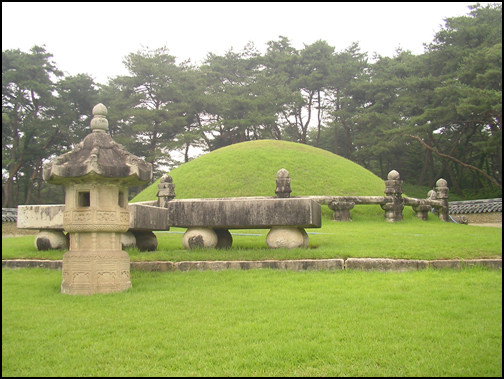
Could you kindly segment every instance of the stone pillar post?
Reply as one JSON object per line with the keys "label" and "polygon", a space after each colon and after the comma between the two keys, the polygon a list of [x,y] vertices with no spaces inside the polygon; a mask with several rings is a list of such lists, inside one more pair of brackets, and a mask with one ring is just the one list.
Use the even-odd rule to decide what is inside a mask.
{"label": "stone pillar post", "polygon": [[351,210],[355,206],[354,202],[337,201],[333,201],[328,204],[328,206],[332,211],[333,209],[333,220],[338,221],[351,221],[350,209]]}
{"label": "stone pillar post", "polygon": [[417,218],[421,220],[426,221],[428,220],[428,213],[431,208],[431,206],[429,205],[415,205],[417,206],[412,206],[412,208],[416,213]]}
{"label": "stone pillar post", "polygon": [[436,191],[432,190],[429,190],[427,195],[427,199],[432,200],[437,200],[437,195]]}
{"label": "stone pillar post", "polygon": [[276,187],[275,193],[278,198],[289,198],[290,196],[291,191],[290,182],[289,172],[285,169],[282,168],[277,172]]}
{"label": "stone pillar post", "polygon": [[385,180],[385,194],[393,198],[392,202],[381,205],[382,209],[385,210],[385,219],[390,222],[402,221],[403,217],[402,211],[404,207],[404,202],[402,198],[402,181],[399,174],[395,169],[389,172],[386,182]]}
{"label": "stone pillar post", "polygon": [[[428,204],[419,204],[421,205],[416,205],[412,206],[412,208],[416,213],[417,218],[424,221],[428,220],[428,214],[429,212],[432,208],[432,206]],[[436,199],[436,195],[435,191],[431,190],[430,190],[427,195],[426,201],[427,200],[434,200]]]}
{"label": "stone pillar post", "polygon": [[161,177],[160,182],[158,185],[158,194],[157,192],[158,201],[157,205],[160,207],[165,208],[167,203],[175,198],[175,192],[174,190],[175,186],[173,180],[171,176],[166,174]]}
{"label": "stone pillar post", "polygon": [[74,150],[60,156],[45,165],[43,171],[44,181],[65,186],[65,206],[63,216],[63,229],[70,234],[69,251],[63,256],[61,293],[89,295],[97,293],[107,293],[124,291],[131,287],[130,274],[130,260],[128,254],[122,250],[121,235],[130,228],[130,216],[128,208],[128,187],[148,182],[153,174],[151,165],[123,150],[122,146],[115,143],[106,131],[108,130],[107,111],[105,105],[99,104],[92,109],[94,117],[91,122],[92,131]]}
{"label": "stone pillar post", "polygon": [[442,201],[443,205],[441,209],[438,210],[438,216],[442,221],[449,222],[448,196],[449,189],[447,185],[447,181],[441,178],[436,182],[436,189],[437,199]]}
{"label": "stone pillar post", "polygon": [[[266,242],[269,248],[306,248],[309,244],[309,238],[304,228],[284,226],[277,226],[271,228],[266,237]],[[291,189],[290,182],[290,177],[289,172],[283,168],[277,172],[276,187],[275,193],[277,198],[290,198]]]}

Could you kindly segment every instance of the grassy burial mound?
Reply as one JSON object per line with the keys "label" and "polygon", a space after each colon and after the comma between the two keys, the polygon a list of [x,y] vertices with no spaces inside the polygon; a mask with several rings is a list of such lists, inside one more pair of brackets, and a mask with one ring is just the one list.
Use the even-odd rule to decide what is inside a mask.
{"label": "grassy burial mound", "polygon": [[[230,145],[199,157],[182,165],[170,172],[175,186],[176,198],[210,198],[248,196],[275,196],[277,170],[284,168],[290,172],[292,196],[326,195],[339,196],[353,195],[368,196],[384,196],[384,181],[363,167],[333,153],[307,145],[285,141],[269,140],[259,140]],[[156,200],[159,178],[157,181],[133,198],[132,202]]]}

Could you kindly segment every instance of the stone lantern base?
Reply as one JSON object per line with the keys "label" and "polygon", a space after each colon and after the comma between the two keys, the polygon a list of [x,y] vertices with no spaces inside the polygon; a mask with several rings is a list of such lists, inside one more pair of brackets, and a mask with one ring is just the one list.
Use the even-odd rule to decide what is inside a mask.
{"label": "stone lantern base", "polygon": [[69,294],[88,295],[99,293],[103,294],[124,291],[131,288],[130,273],[130,259],[128,254],[124,251],[106,251],[78,250],[64,253],[62,266],[63,278],[61,286],[61,293]]}

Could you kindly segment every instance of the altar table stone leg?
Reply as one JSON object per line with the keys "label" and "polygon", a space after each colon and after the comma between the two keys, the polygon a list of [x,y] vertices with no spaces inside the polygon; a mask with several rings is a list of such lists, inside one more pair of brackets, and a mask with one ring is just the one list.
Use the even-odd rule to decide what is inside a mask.
{"label": "altar table stone leg", "polygon": [[272,227],[266,238],[266,242],[269,248],[304,248],[308,247],[309,241],[308,236],[306,232],[303,228],[293,227],[286,227],[282,226],[280,227]]}

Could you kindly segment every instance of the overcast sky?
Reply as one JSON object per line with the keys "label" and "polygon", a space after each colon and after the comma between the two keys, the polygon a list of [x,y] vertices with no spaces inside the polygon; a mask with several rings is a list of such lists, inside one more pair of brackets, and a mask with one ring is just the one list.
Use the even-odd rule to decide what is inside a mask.
{"label": "overcast sky", "polygon": [[329,2],[259,2],[213,2],[186,2],[178,3],[168,2],[60,3],[45,2],[29,3],[2,2],[2,51],[9,49],[19,49],[26,52],[35,45],[45,45],[46,51],[52,54],[57,67],[67,75],[87,73],[99,83],[106,83],[109,78],[127,73],[123,63],[124,57],[145,47],[153,49],[166,46],[179,62],[188,59],[199,65],[209,52],[223,54],[232,48],[238,52],[251,40],[261,53],[265,53],[267,41],[277,40],[280,35],[287,37],[295,48],[299,49],[320,39],[325,41],[337,51],[342,51],[353,42],[359,42],[362,52],[368,52],[370,59],[374,52],[384,56],[393,56],[398,47],[420,55],[424,50],[423,44],[432,42],[435,33],[441,29],[445,18],[466,15],[469,11],[468,6],[476,2]]}

